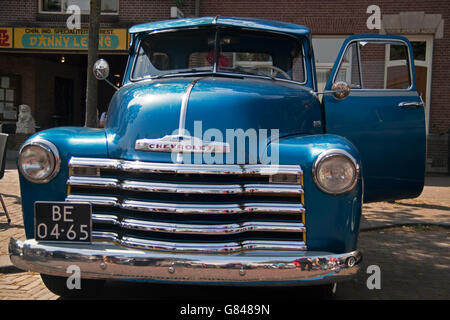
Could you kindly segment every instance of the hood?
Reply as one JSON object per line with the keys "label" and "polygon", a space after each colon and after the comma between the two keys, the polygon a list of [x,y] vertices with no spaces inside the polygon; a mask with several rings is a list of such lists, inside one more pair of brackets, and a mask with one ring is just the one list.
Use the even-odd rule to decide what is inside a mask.
{"label": "hood", "polygon": [[[158,139],[175,134],[179,127],[183,98],[186,99],[185,128],[190,135],[205,141],[220,140],[220,134],[226,140],[227,132],[240,130],[250,135],[255,131],[258,137],[266,131],[269,139],[275,132],[279,137],[295,134],[317,134],[323,132],[323,127],[314,127],[314,121],[321,121],[321,104],[308,88],[293,83],[260,79],[213,77],[177,77],[151,81],[141,81],[124,86],[114,96],[111,102],[105,129],[107,135],[109,156],[113,158],[165,162],[170,161],[170,153],[135,150],[136,141],[143,139]],[[235,153],[232,142],[230,153]],[[192,87],[189,94],[190,83]]]}

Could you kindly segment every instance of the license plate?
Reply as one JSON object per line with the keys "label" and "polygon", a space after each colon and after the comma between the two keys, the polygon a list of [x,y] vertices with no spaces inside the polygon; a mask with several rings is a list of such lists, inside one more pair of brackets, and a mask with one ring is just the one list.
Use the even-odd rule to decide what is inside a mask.
{"label": "license plate", "polygon": [[92,231],[92,220],[91,218],[92,208],[91,204],[87,203],[50,202],[35,202],[34,208],[35,216],[35,240],[40,241],[75,242],[91,243]]}

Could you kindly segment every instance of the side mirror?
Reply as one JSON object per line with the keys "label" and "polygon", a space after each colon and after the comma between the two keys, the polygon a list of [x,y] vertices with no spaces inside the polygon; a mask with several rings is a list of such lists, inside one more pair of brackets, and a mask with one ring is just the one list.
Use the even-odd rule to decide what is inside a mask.
{"label": "side mirror", "polygon": [[344,81],[339,81],[334,83],[333,82],[332,89],[333,95],[336,99],[340,100],[344,99],[349,95],[351,90],[349,85]]}
{"label": "side mirror", "polygon": [[103,59],[98,59],[94,64],[93,69],[93,73],[97,80],[104,80],[116,90],[119,90],[115,85],[110,82],[107,78],[109,75],[109,71],[110,71],[108,62],[107,61]]}
{"label": "side mirror", "polygon": [[103,59],[100,59],[96,61],[93,67],[93,72],[95,77],[99,80],[106,80],[106,79],[109,75],[109,65],[107,61]]}

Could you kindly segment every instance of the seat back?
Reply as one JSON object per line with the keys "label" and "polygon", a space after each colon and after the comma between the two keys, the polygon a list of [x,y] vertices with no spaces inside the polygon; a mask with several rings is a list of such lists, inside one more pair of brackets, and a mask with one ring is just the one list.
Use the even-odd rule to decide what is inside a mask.
{"label": "seat back", "polygon": [[0,133],[0,179],[3,177],[5,169],[6,159],[7,144],[8,134]]}

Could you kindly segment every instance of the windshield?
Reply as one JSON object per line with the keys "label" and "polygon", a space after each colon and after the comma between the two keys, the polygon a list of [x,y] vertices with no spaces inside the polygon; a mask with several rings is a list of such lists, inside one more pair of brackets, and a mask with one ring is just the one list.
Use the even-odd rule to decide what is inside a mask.
{"label": "windshield", "polygon": [[268,77],[276,79],[291,80],[304,83],[305,79],[303,52],[300,41],[292,37],[266,32],[235,29],[215,29],[210,28],[157,33],[146,37],[141,42],[132,74],[132,80],[138,80],[146,78],[162,77],[190,73],[210,73],[215,72]]}

